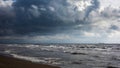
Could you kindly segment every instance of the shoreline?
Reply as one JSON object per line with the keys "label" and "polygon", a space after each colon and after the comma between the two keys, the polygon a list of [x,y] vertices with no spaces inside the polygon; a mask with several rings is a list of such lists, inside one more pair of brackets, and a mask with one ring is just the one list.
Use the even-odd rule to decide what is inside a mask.
{"label": "shoreline", "polygon": [[61,68],[59,67],[53,66],[44,64],[34,63],[30,61],[23,60],[15,58],[2,55],[0,55],[0,68]]}

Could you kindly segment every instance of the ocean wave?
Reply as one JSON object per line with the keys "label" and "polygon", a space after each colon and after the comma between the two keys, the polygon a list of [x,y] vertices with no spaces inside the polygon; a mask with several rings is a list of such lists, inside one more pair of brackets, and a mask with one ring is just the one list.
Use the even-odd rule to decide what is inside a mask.
{"label": "ocean wave", "polygon": [[[66,65],[71,66],[66,68],[69,68],[73,66],[73,67],[74,68],[79,68],[81,65],[82,67],[83,68],[89,68],[87,67],[85,66],[91,66],[91,68],[95,68],[100,66],[105,66],[110,63],[111,66],[119,67],[120,66],[119,61],[120,63],[120,54],[119,56],[120,50],[119,51],[120,47],[120,46],[109,45],[103,46],[105,45],[72,45],[74,44],[68,45],[65,44],[61,45],[59,44],[55,45],[57,44],[52,45],[54,44],[48,45],[42,45],[26,44],[10,44],[6,45],[1,45],[0,48],[0,53],[4,53],[12,56],[13,57],[20,59],[21,59],[33,62],[46,64],[55,65],[59,65],[59,66],[63,65],[68,66]],[[75,67],[74,66],[74,65],[78,65],[78,67]],[[104,67],[100,67],[102,68]]]}
{"label": "ocean wave", "polygon": [[[97,53],[102,54],[111,54],[112,53],[113,55],[112,51],[119,51],[115,49],[117,48],[109,46],[104,46],[100,45],[102,46],[92,45],[40,45],[28,44],[30,45],[26,44],[22,45],[18,44],[10,44],[6,46],[11,47],[15,48],[15,47],[19,49],[21,48],[25,50],[27,49],[25,48],[32,50],[41,51],[39,50],[46,51],[52,52],[52,51],[56,52],[60,52],[74,54],[74,55],[77,54],[82,55],[85,54],[83,55],[89,54],[93,54],[91,53],[95,54],[99,54]],[[7,51],[5,52],[9,52],[11,51]]]}
{"label": "ocean wave", "polygon": [[43,60],[41,60],[37,58],[33,57],[23,56],[15,54],[10,54],[14,57],[20,59],[22,59],[34,62],[40,62],[47,63]]}
{"label": "ocean wave", "polygon": [[25,60],[38,63],[48,64],[57,65],[62,64],[59,62],[56,61],[60,61],[60,58],[51,58],[39,57],[35,57],[23,56],[15,54],[10,54],[15,58],[21,59]]}

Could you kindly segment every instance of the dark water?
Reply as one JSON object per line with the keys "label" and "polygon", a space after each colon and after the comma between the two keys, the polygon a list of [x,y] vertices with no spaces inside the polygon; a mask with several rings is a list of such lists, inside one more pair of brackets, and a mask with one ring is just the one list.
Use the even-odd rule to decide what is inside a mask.
{"label": "dark water", "polygon": [[43,44],[41,45],[25,44],[0,44],[0,53],[4,53],[9,55],[13,55],[11,56],[22,59],[27,60],[34,62],[53,65],[59,66],[63,68],[120,68],[120,45],[116,44],[112,45],[106,45],[100,44],[94,45],[90,44],[92,45],[73,44],[75,45],[71,44],[61,44],[47,45]]}

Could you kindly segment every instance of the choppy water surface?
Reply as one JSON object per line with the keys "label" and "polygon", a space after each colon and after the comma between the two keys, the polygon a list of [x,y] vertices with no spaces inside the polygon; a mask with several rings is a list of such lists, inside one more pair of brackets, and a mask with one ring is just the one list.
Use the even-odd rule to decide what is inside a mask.
{"label": "choppy water surface", "polygon": [[21,59],[28,60],[34,62],[53,65],[59,66],[63,68],[120,68],[120,45],[116,44],[112,45],[105,45],[101,44],[91,45],[93,44],[89,45],[75,44],[61,44],[47,45],[43,44],[41,45],[25,44],[0,44],[0,53],[3,53],[12,55],[14,57]]}

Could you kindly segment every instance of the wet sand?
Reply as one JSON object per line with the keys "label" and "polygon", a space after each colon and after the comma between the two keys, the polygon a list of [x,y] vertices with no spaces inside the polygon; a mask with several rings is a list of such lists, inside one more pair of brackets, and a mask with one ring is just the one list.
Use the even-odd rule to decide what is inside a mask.
{"label": "wet sand", "polygon": [[33,63],[29,61],[22,60],[9,57],[3,56],[0,55],[0,68],[59,68],[61,67],[57,67],[43,64]]}

